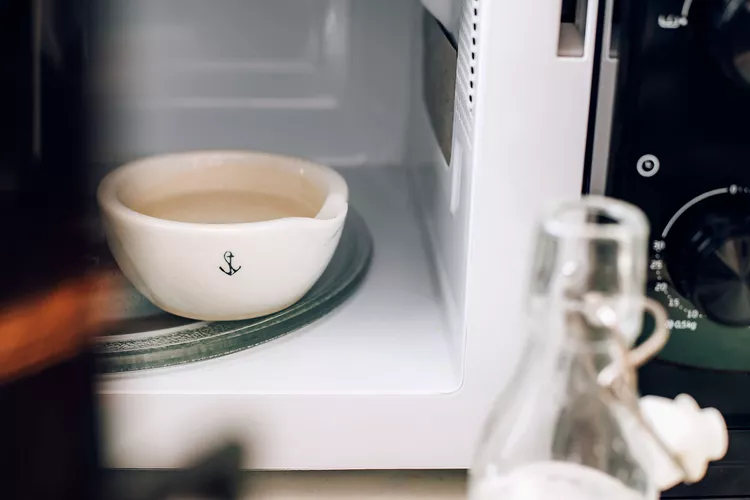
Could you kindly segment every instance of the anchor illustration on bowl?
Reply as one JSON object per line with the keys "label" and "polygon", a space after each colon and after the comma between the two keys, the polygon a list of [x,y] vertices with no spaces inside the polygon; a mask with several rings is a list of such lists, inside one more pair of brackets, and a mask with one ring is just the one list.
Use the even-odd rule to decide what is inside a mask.
{"label": "anchor illustration on bowl", "polygon": [[224,252],[224,259],[229,269],[227,270],[222,267],[224,266],[219,266],[219,268],[225,275],[232,276],[241,270],[242,266],[234,268],[232,262],[233,258],[235,257],[231,251]]}

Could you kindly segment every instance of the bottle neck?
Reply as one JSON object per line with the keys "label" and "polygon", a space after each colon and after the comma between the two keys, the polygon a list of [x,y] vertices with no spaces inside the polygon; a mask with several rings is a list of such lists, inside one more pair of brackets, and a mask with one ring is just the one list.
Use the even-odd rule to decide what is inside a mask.
{"label": "bottle neck", "polygon": [[621,375],[627,384],[634,384],[634,376],[625,366],[625,359],[629,345],[620,333],[611,327],[605,326],[578,302],[572,301],[561,301],[539,300],[529,309],[529,346],[524,356],[523,365],[537,364],[543,369],[554,370],[549,375],[558,378],[570,377],[570,370],[574,368],[579,372],[576,376],[581,377],[581,370],[586,369],[591,380],[591,390],[597,390],[596,381],[600,373],[609,367],[623,367]]}

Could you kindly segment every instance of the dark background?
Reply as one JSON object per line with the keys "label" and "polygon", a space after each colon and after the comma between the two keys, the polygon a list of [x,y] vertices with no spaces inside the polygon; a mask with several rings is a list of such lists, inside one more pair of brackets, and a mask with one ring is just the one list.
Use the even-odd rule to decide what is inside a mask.
{"label": "dark background", "polygon": [[[82,275],[85,240],[75,226],[83,206],[78,195],[85,171],[84,154],[86,147],[86,108],[82,90],[85,77],[82,21],[85,15],[84,3],[74,0],[0,0],[0,188],[0,322],[23,300],[29,300]],[[78,356],[56,365],[36,368],[19,379],[0,383],[0,498],[37,500],[54,499],[84,500],[98,496],[98,445],[93,384],[94,368],[90,353],[82,352]],[[38,147],[34,147],[34,127],[40,131]],[[44,16],[35,17],[35,8],[43,7]],[[0,337],[9,334],[0,328]]]}

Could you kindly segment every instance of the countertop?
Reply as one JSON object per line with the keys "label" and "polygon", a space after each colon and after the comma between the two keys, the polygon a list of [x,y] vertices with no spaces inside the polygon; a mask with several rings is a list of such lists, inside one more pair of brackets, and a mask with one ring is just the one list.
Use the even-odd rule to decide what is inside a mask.
{"label": "countertop", "polygon": [[[363,471],[299,471],[277,472],[241,472],[239,478],[239,493],[236,500],[465,500],[466,472],[455,470],[429,471],[402,470],[398,471]],[[111,491],[104,497],[121,499],[162,498],[163,494],[153,495],[145,492],[169,491],[168,500],[195,498],[195,493],[183,493],[172,488],[162,489],[165,484],[186,486],[191,480],[179,472],[169,471],[150,471],[120,470],[108,472]],[[211,465],[207,469],[219,471],[224,468]],[[195,472],[188,472],[191,478],[195,476]]]}
{"label": "countertop", "polygon": [[465,487],[466,475],[465,471],[343,471],[319,472],[273,472],[251,473],[247,475],[245,484],[247,488],[242,500],[309,500],[316,499],[335,500],[339,499],[376,500],[457,500],[465,498]]}

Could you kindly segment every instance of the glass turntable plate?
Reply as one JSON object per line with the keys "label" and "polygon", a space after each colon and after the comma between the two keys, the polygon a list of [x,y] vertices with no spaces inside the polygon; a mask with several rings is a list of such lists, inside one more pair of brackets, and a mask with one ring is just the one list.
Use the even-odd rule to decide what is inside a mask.
{"label": "glass turntable plate", "polygon": [[[123,288],[116,291],[117,296],[108,300],[112,313],[104,334],[97,339],[99,370],[104,373],[122,372],[158,368],[194,362],[223,356],[259,345],[294,331],[324,316],[351,296],[367,274],[373,251],[372,238],[362,217],[350,207],[339,245],[327,269],[311,290],[297,303],[279,312],[264,317],[241,321],[202,322],[170,315],[153,305],[123,279]],[[120,274],[104,245],[92,258],[101,267],[113,266],[111,272]]]}

